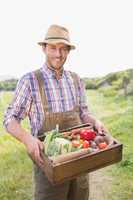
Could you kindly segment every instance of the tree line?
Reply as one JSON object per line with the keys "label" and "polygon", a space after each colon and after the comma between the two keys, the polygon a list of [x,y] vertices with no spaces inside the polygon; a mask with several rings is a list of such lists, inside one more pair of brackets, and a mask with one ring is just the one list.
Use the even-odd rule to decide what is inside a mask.
{"label": "tree line", "polygon": [[[119,91],[119,90],[123,90],[123,92],[125,96],[129,94],[133,94],[133,69],[129,69],[127,70],[121,71],[113,73],[107,74],[107,75],[102,77],[92,78],[84,77],[83,80],[85,83],[86,89],[99,89],[107,94],[107,89],[108,91],[108,93],[113,94]],[[18,80],[16,79],[9,79],[11,80],[0,81],[0,91],[14,91],[16,87]]]}
{"label": "tree line", "polygon": [[0,91],[14,91],[16,87],[18,80],[16,79],[12,79],[8,80],[0,81]]}

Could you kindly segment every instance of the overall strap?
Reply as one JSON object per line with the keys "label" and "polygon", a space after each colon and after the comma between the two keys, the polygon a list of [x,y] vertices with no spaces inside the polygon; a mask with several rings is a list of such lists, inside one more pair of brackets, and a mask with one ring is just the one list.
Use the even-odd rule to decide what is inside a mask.
{"label": "overall strap", "polygon": [[74,82],[74,84],[76,95],[76,106],[79,106],[79,99],[78,90],[78,86],[79,82],[78,81],[78,77],[76,73],[72,72],[70,72]]}
{"label": "overall strap", "polygon": [[42,105],[44,113],[48,112],[49,111],[48,107],[48,103],[44,89],[45,85],[44,87],[44,82],[42,78],[42,75],[40,70],[37,70],[33,73],[35,73],[36,78],[38,82],[39,90],[41,98]]}

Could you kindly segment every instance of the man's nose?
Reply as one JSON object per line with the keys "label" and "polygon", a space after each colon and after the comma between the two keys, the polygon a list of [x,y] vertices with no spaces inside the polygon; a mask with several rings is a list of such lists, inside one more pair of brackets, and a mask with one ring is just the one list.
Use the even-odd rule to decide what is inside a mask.
{"label": "man's nose", "polygon": [[57,57],[61,55],[61,50],[60,49],[56,49],[55,53]]}

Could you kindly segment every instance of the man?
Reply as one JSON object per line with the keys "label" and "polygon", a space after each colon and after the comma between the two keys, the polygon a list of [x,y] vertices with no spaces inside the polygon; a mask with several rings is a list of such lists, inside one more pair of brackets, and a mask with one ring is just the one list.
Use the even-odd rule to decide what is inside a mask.
{"label": "man", "polygon": [[[105,131],[105,129],[101,122],[94,117],[88,110],[85,98],[85,91],[83,83],[79,77],[74,73],[64,70],[63,66],[71,49],[75,49],[75,46],[70,41],[68,29],[58,25],[53,25],[49,27],[47,34],[46,32],[44,41],[37,43],[41,46],[46,58],[45,64],[39,70],[31,72],[23,76],[18,83],[12,103],[9,106],[5,115],[4,125],[9,133],[25,145],[28,153],[34,162],[34,166],[35,188],[35,200],[88,200],[89,192],[88,182],[86,176],[82,176],[75,179],[56,186],[51,185],[41,168],[44,163],[40,153],[43,149],[43,145],[40,139],[42,133],[46,132],[55,128],[56,124],[59,124],[59,128],[63,129],[83,123],[91,122],[98,132]],[[31,134],[21,126],[21,122],[27,115],[29,118],[31,129]]]}

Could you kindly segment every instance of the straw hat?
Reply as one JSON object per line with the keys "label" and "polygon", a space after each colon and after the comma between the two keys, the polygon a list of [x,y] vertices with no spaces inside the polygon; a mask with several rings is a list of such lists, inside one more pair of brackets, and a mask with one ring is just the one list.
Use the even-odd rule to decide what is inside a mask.
{"label": "straw hat", "polygon": [[71,45],[69,34],[69,31],[64,27],[57,25],[51,25],[48,30],[43,41],[42,42],[38,42],[39,45],[43,46],[45,44],[52,44],[63,43],[69,46],[70,46],[71,49],[75,49],[75,47],[72,43]]}

